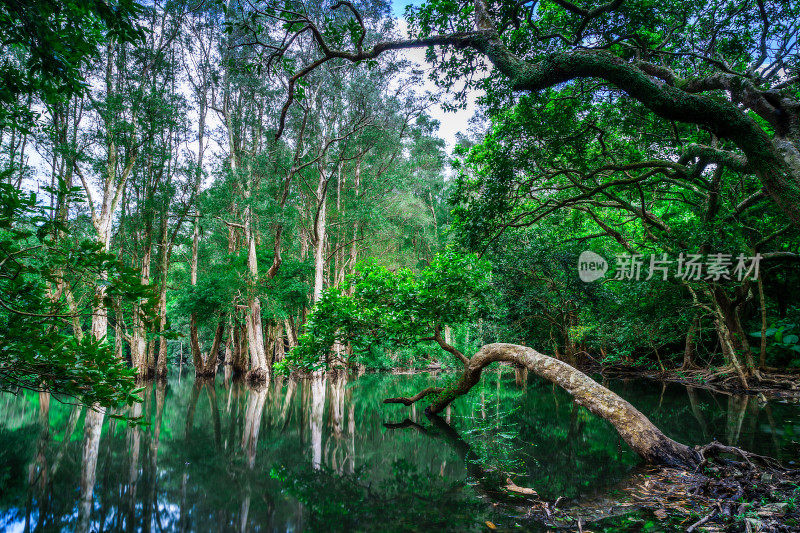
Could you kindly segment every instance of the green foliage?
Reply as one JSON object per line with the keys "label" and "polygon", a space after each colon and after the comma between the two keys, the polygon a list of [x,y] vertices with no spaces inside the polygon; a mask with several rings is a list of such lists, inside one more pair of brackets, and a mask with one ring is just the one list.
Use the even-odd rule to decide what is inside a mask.
{"label": "green foliage", "polygon": [[84,91],[86,86],[82,70],[99,55],[99,48],[109,41],[131,42],[142,37],[142,31],[135,22],[142,9],[135,0],[25,0],[21,1],[3,0],[0,4],[0,34],[4,49],[0,72],[0,128],[5,128],[12,124],[26,128],[32,125],[35,112],[19,97],[29,95],[36,95],[46,103],[51,104]]}
{"label": "green foliage", "polygon": [[[800,328],[796,322],[788,318],[779,320],[768,326],[765,332],[765,336],[767,340],[767,356],[772,366],[783,367],[787,366],[796,367],[800,366]],[[762,330],[750,332],[750,336],[760,340],[762,336]],[[754,351],[760,350],[757,345],[750,348]]]}
{"label": "green foliage", "polygon": [[283,320],[307,306],[309,302],[309,295],[312,289],[313,269],[313,262],[309,260],[302,261],[292,257],[283,261],[279,270],[274,278],[264,282],[263,294],[265,297],[262,302],[262,316],[268,320]]}
{"label": "green foliage", "polygon": [[[762,187],[758,180],[725,167],[712,167],[701,161],[697,166],[677,167],[663,155],[680,149],[675,137],[704,146],[715,142],[704,133],[659,119],[625,95],[597,95],[575,84],[520,97],[517,101],[490,110],[491,127],[480,143],[458,148],[456,166],[459,171],[452,197],[455,234],[463,247],[488,253],[495,267],[501,335],[550,350],[573,344],[594,356],[602,350],[608,362],[653,366],[680,361],[687,332],[696,315],[702,318],[695,340],[702,353],[718,352],[711,311],[717,298],[745,302],[751,287],[734,279],[718,283],[706,279],[685,283],[675,277],[678,254],[717,253],[752,255],[753,250],[795,253],[800,242],[799,232],[785,225],[785,217],[775,206],[763,201],[742,212],[739,205]],[[615,255],[632,252],[642,255],[643,274],[638,281],[613,281],[613,267],[603,280],[585,284],[577,278],[577,258],[584,249],[601,254],[612,266]],[[785,303],[797,298],[791,264],[780,263],[768,271],[762,268],[766,293]],[[649,256],[667,254],[673,262],[669,279],[645,279]],[[739,304],[741,321],[752,324],[756,306]]]}
{"label": "green foliage", "polygon": [[[103,252],[101,244],[89,240],[71,241],[64,226],[53,222],[34,194],[24,194],[4,183],[0,183],[0,265],[0,335],[4,339],[0,349],[0,389],[41,389],[78,398],[88,403],[112,406],[128,404],[137,400],[133,371],[113,353],[113,349],[104,341],[93,340],[88,334],[79,339],[70,325],[70,320],[84,321],[79,311],[69,309],[64,300],[52,297],[65,282],[78,286],[84,279],[96,279],[101,272],[107,272],[105,303],[109,307],[114,298],[146,298],[152,304],[142,309],[144,319],[152,319],[155,296],[152,290],[140,284],[137,273],[123,266],[114,255]],[[77,192],[61,189],[59,195],[73,195]]]}
{"label": "green foliage", "polygon": [[242,286],[235,270],[231,269],[229,265],[221,265],[210,269],[208,273],[199,278],[196,285],[184,285],[176,297],[177,303],[174,310],[176,314],[187,316],[194,313],[201,324],[216,327],[217,317],[223,313],[228,313],[235,294]]}
{"label": "green foliage", "polygon": [[360,264],[346,287],[326,289],[308,318],[305,331],[299,339],[299,345],[286,360],[286,364],[309,368],[318,368],[326,363],[330,351],[335,342],[349,343],[357,357],[368,360],[376,356],[373,352],[381,346],[409,346],[432,336],[437,327],[465,322],[485,313],[487,306],[489,265],[472,255],[458,253],[449,249],[433,258],[429,265],[418,273],[403,269],[393,272],[372,260]]}

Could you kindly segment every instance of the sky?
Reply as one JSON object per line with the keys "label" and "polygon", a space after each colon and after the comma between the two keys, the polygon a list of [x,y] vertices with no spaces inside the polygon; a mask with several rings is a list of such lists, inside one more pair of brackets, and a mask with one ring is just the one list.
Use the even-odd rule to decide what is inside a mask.
{"label": "sky", "polygon": [[403,17],[406,6],[411,5],[420,6],[423,2],[420,0],[415,0],[411,1],[405,0],[395,0],[391,2],[392,6],[392,13],[394,17],[399,19]]}
{"label": "sky", "polygon": [[[466,133],[469,128],[469,122],[476,110],[476,93],[467,96],[467,108],[452,112],[444,111],[440,105],[433,105],[427,112],[440,123],[438,135],[446,141],[448,154],[455,145],[457,133]],[[405,35],[407,26],[403,16],[406,5],[420,5],[423,1],[394,0],[392,4],[392,13],[398,20],[398,28],[401,34]],[[421,68],[429,71],[431,66],[425,59],[425,49],[414,49],[401,52],[403,57],[414,62]],[[420,92],[436,92],[440,90],[435,85],[426,75],[424,84],[420,88]]]}

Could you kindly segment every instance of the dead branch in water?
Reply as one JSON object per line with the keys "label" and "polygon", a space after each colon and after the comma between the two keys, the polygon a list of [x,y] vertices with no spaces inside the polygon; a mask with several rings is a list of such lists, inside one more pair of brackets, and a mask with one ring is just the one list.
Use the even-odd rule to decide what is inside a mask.
{"label": "dead branch in water", "polygon": [[418,401],[424,398],[429,395],[441,393],[444,389],[440,387],[430,387],[421,391],[415,395],[410,397],[405,397],[389,398],[384,400],[383,403],[387,404],[396,403],[400,403],[404,405],[409,406]]}

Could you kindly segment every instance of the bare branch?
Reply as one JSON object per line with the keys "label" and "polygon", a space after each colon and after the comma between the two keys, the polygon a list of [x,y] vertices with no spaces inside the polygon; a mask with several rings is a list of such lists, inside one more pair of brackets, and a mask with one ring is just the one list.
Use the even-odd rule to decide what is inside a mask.
{"label": "bare branch", "polygon": [[429,387],[410,397],[405,397],[389,398],[384,400],[383,403],[389,404],[394,403],[400,403],[404,405],[409,406],[424,398],[429,395],[441,393],[444,389],[440,387]]}

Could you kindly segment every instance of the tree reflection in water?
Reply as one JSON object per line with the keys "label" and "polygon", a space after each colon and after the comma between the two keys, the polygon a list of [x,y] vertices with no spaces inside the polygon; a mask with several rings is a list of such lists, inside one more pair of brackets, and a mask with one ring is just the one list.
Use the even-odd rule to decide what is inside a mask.
{"label": "tree reflection in water", "polygon": [[[313,379],[281,378],[262,388],[251,388],[235,380],[193,381],[190,376],[146,387],[145,401],[119,414],[54,402],[47,394],[2,395],[0,401],[3,414],[0,432],[0,530],[208,531],[394,529],[468,530],[485,528],[485,519],[504,527],[517,522],[534,529],[540,526],[525,518],[524,503],[501,489],[508,474],[518,486],[534,488],[544,499],[584,500],[609,493],[609,488],[632,475],[638,461],[610,426],[573,404],[568,396],[537,380],[524,381],[510,368],[501,374],[492,372],[471,395],[453,405],[448,417],[429,421],[418,409],[382,405],[381,400],[446,382],[447,377],[366,375],[356,379],[341,375]],[[705,391],[630,381],[610,384],[675,438],[688,443],[703,443],[714,437],[761,453],[797,457],[796,434],[800,427],[800,409],[794,404],[712,395]],[[424,431],[386,429],[384,423],[407,418]],[[110,417],[114,414],[141,415],[144,425],[134,426]]]}

